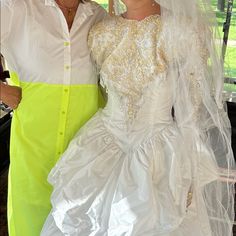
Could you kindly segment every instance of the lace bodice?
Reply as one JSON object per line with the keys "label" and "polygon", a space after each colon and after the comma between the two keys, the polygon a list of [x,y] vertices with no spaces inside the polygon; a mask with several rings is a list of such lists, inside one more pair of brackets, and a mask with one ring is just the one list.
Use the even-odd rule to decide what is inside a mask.
{"label": "lace bodice", "polygon": [[[138,124],[155,123],[171,122],[173,118],[171,114],[172,107],[174,107],[175,93],[178,75],[174,75],[169,76],[169,69],[170,65],[174,60],[168,54],[166,46],[175,51],[171,43],[164,42],[164,36],[168,27],[163,27],[160,15],[152,15],[140,21],[124,19],[122,16],[110,17],[93,27],[90,32],[88,42],[91,49],[92,58],[95,62],[100,78],[101,85],[106,88],[108,95],[108,102],[104,111],[110,114],[110,118],[113,122],[117,120],[123,121],[122,126],[130,127]],[[202,74],[200,70],[197,71],[194,69],[186,72],[186,84],[189,84],[190,98],[185,101],[191,100],[193,107],[192,112],[194,117],[191,120],[197,119],[199,109],[201,102],[201,96],[199,86]],[[204,51],[200,43],[197,32],[190,31],[188,40],[193,43],[199,44],[199,50]],[[181,51],[175,55],[181,58]],[[202,53],[202,58],[206,58],[206,54]]]}
{"label": "lace bodice", "polygon": [[158,36],[159,36],[161,29],[161,22],[158,15],[153,15],[141,21],[127,20],[120,16],[111,18],[104,21],[95,26],[90,33],[89,38],[89,45],[92,50],[92,56],[97,64],[97,68],[100,73],[101,84],[107,88],[108,92],[108,106],[111,101],[114,101],[115,96],[120,101],[120,109],[124,115],[126,113],[126,118],[130,123],[134,120],[141,107],[141,101],[143,97],[145,88],[152,82],[161,78],[166,72],[167,65],[165,55]]}

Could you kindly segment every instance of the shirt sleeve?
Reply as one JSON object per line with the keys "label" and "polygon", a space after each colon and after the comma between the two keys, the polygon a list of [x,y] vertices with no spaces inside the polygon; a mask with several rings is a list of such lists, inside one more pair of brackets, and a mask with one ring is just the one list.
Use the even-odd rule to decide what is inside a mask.
{"label": "shirt sleeve", "polygon": [[1,50],[2,52],[2,47],[5,43],[6,42],[12,29],[14,13],[15,11],[15,0],[0,0],[0,4],[1,26],[1,31],[0,29],[1,35]]}

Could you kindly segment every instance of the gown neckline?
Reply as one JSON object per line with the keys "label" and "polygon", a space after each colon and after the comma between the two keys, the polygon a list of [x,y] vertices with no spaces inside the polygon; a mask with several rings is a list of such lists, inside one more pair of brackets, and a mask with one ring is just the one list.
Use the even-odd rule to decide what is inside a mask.
{"label": "gown neckline", "polygon": [[153,14],[148,16],[141,20],[129,19],[125,18],[122,14],[118,16],[119,19],[126,22],[132,22],[141,23],[154,19],[152,18],[156,18],[158,19],[162,16],[158,14]]}

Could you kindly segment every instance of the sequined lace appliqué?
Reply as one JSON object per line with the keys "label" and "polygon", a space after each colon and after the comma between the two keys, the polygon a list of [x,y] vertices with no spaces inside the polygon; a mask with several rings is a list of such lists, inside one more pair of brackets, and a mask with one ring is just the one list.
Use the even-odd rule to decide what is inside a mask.
{"label": "sequined lace appliqu\u00e9", "polygon": [[[97,41],[92,48],[92,54],[98,64],[100,71],[101,77],[106,86],[106,80],[114,82],[115,90],[122,98],[122,105],[121,109],[127,114],[128,119],[132,121],[135,117],[139,108],[139,103],[142,97],[144,88],[160,74],[166,71],[165,55],[159,39],[161,28],[161,22],[159,16],[155,15],[140,21],[127,20],[121,17],[115,17],[109,22],[97,25],[94,30],[95,33],[90,34],[90,44],[92,44],[91,39]],[[99,35],[103,38],[99,41]]]}

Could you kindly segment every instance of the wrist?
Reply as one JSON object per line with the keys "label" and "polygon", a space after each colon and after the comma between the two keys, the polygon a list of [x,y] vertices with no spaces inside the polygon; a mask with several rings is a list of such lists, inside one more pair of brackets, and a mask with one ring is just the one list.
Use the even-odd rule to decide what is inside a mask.
{"label": "wrist", "polygon": [[0,100],[3,101],[4,100],[6,91],[5,92],[6,86],[7,86],[4,82],[0,81]]}

